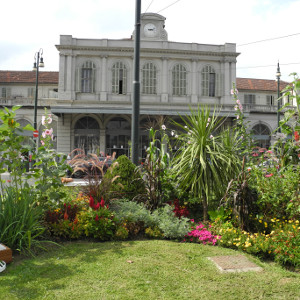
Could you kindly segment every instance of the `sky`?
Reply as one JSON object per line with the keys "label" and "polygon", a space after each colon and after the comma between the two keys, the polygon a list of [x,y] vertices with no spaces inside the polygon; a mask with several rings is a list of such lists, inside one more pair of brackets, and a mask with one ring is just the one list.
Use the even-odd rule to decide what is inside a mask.
{"label": "sky", "polygon": [[[237,59],[237,77],[265,79],[275,79],[278,60],[280,64],[281,80],[290,81],[294,78],[290,74],[295,72],[300,74],[300,31],[299,22],[300,0],[168,0],[141,0],[142,4],[141,12],[159,13],[166,18],[165,25],[169,41],[205,44],[214,44],[235,43],[240,54]],[[59,56],[55,45],[59,44],[60,35],[71,35],[76,38],[111,39],[129,38],[134,30],[136,0],[130,0],[20,0],[12,0],[1,3],[0,34],[0,70],[32,70],[35,53],[42,49],[45,66],[44,71],[58,71],[59,65]]]}

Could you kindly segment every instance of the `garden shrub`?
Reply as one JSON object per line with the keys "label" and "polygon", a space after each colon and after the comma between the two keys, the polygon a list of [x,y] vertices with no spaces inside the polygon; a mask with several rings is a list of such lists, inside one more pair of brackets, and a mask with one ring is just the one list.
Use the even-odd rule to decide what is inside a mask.
{"label": "garden shrub", "polygon": [[36,205],[34,196],[31,190],[27,188],[19,190],[14,187],[8,187],[3,189],[0,195],[0,241],[13,250],[21,252],[31,252],[35,248],[41,248],[41,245],[38,239],[41,237],[45,230],[41,223],[43,213],[40,207]]}
{"label": "garden shrub", "polygon": [[101,185],[103,186],[109,181],[111,182],[110,189],[110,193],[114,196],[118,196],[122,198],[127,198],[131,200],[136,196],[144,193],[145,189],[144,182],[142,178],[138,168],[134,165],[126,155],[122,155],[118,157],[111,167],[109,168],[104,176],[103,181],[100,186],[101,190]]}
{"label": "garden shrub", "polygon": [[277,262],[283,265],[290,265],[300,269],[300,255],[299,251],[300,237],[300,228],[298,220],[282,220],[274,218],[268,222],[259,218],[259,220],[265,230],[262,230],[255,233],[250,233],[233,226],[232,222],[221,222],[220,220],[216,220],[212,225],[212,230],[214,234],[221,236],[217,243],[221,246],[236,249],[264,258],[273,259]]}
{"label": "garden shrub", "polygon": [[251,170],[251,182],[253,187],[255,187],[258,192],[258,197],[257,204],[260,209],[260,213],[265,216],[281,218],[300,218],[300,165],[289,165],[284,168],[279,169],[275,167],[266,168],[254,167]]}
{"label": "garden shrub", "polygon": [[116,216],[121,222],[125,221],[133,223],[140,222],[144,222],[145,226],[147,227],[152,225],[153,223],[152,217],[150,211],[141,203],[137,203],[133,201],[129,201],[125,199],[120,199],[122,200],[114,200],[112,203],[110,208],[115,212]]}
{"label": "garden shrub", "polygon": [[169,205],[167,205],[162,208],[155,210],[152,214],[153,219],[154,223],[154,229],[156,225],[159,228],[163,234],[165,238],[170,239],[181,239],[188,233],[190,226],[189,221],[190,220],[182,216],[180,219],[176,217],[172,207]]}
{"label": "garden shrub", "polygon": [[[212,232],[208,229],[207,229],[205,225],[200,222],[199,223],[198,225],[194,223],[194,220],[191,220],[192,224],[191,229],[185,237],[183,241],[186,242],[191,242],[204,244],[208,244],[215,245],[220,237],[216,235],[212,234]],[[211,228],[211,225],[209,225],[208,228]]]}

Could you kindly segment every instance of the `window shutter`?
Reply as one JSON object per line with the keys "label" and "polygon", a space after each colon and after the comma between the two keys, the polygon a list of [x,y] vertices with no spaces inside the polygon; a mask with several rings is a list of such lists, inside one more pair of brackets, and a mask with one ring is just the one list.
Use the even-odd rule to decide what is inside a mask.
{"label": "window shutter", "polygon": [[6,98],[10,99],[11,97],[11,88],[10,87],[5,89],[7,90],[6,93]]}
{"label": "window shutter", "polygon": [[81,92],[81,68],[77,68],[75,74],[75,91],[77,92]]}
{"label": "window shutter", "polygon": [[96,77],[96,70],[94,67],[92,70],[91,86],[91,92],[94,93],[95,93],[95,89]]}

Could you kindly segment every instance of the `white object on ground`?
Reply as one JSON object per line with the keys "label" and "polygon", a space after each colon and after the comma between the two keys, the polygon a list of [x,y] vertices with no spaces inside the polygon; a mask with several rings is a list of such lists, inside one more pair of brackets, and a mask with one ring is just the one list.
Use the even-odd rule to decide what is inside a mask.
{"label": "white object on ground", "polygon": [[6,269],[6,265],[5,261],[0,261],[0,273],[4,271]]}

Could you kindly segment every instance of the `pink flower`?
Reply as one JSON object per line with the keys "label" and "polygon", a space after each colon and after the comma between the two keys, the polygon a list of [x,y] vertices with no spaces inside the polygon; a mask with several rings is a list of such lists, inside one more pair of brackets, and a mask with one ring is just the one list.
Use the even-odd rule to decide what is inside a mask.
{"label": "pink flower", "polygon": [[239,106],[240,104],[240,100],[238,99],[237,98],[236,102]]}
{"label": "pink flower", "polygon": [[46,118],[43,114],[42,119],[42,125],[45,126],[45,122]]}
{"label": "pink flower", "polygon": [[43,115],[42,118],[42,125],[45,126],[47,124],[51,124],[52,122],[52,115],[50,114],[47,116]]}
{"label": "pink flower", "polygon": [[255,152],[253,153],[252,154],[253,157],[257,157],[258,155],[259,154]]}
{"label": "pink flower", "polygon": [[45,144],[45,143],[42,139],[41,142],[42,146],[46,145]]}
{"label": "pink flower", "polygon": [[236,94],[238,94],[238,90],[236,89],[231,89],[231,95]]}
{"label": "pink flower", "polygon": [[211,139],[215,136],[212,135],[210,135],[210,139]]}

